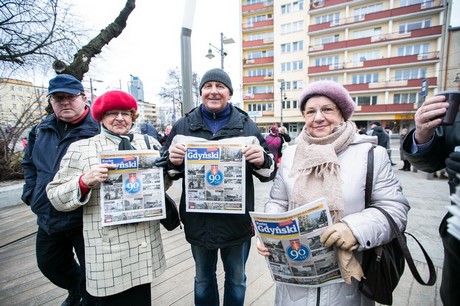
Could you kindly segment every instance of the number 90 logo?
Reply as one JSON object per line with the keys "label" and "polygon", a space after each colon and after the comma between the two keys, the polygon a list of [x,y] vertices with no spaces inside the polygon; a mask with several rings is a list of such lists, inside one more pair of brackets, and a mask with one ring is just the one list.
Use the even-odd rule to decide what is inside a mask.
{"label": "number 90 logo", "polygon": [[139,192],[141,187],[141,183],[139,179],[135,178],[137,179],[133,181],[129,179],[126,179],[124,185],[125,191],[130,194],[135,194]]}
{"label": "number 90 logo", "polygon": [[214,174],[210,171],[209,170],[206,174],[206,179],[209,184],[213,186],[217,186],[221,184],[223,180],[223,173],[219,170]]}
{"label": "number 90 logo", "polygon": [[310,250],[305,245],[301,245],[299,249],[294,249],[290,246],[287,248],[286,253],[289,258],[290,259],[297,262],[302,262],[309,258],[310,256]]}

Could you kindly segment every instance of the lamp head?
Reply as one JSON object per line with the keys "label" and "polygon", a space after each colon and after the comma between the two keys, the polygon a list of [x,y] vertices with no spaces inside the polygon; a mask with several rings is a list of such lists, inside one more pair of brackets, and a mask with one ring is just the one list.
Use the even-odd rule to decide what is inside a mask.
{"label": "lamp head", "polygon": [[208,52],[206,55],[207,58],[210,59],[214,58],[215,56],[212,52],[211,47],[210,49],[209,47]]}

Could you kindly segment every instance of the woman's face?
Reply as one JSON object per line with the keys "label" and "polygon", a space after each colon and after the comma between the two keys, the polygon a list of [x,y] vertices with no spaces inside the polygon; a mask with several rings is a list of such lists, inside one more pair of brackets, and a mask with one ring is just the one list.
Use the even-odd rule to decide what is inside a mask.
{"label": "woman's face", "polygon": [[118,135],[123,135],[128,133],[131,129],[133,122],[133,115],[132,111],[128,110],[112,110],[105,113],[104,114],[101,121],[108,130]]}
{"label": "woman's face", "polygon": [[303,113],[304,118],[306,123],[305,127],[307,132],[313,137],[318,138],[327,136],[333,133],[333,129],[338,126],[344,121],[342,116],[340,110],[332,100],[327,97],[323,96],[314,96],[309,99],[306,103]]}

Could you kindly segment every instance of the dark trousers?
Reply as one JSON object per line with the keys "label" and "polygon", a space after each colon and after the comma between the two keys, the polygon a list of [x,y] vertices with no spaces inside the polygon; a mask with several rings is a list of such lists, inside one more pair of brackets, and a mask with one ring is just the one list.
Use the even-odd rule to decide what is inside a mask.
{"label": "dark trousers", "polygon": [[124,306],[128,305],[143,306],[151,306],[151,283],[146,284],[140,285],[129,289],[114,295],[102,297],[97,298],[98,301],[96,305],[99,306]]}
{"label": "dark trousers", "polygon": [[444,259],[442,277],[440,291],[440,295],[444,306],[453,306],[460,305],[460,292],[459,288],[460,280],[460,241],[448,233],[447,232],[447,218],[451,216],[449,213],[443,220],[440,227],[440,233],[442,238],[444,249]]}
{"label": "dark trousers", "polygon": [[[80,293],[82,297],[92,299],[86,292],[84,266],[85,255],[84,254],[84,243],[82,227],[50,235],[43,230],[39,228],[37,232],[36,243],[36,256],[39,269],[53,284],[66,290]],[[81,267],[75,259],[74,250],[78,260],[82,265]]]}

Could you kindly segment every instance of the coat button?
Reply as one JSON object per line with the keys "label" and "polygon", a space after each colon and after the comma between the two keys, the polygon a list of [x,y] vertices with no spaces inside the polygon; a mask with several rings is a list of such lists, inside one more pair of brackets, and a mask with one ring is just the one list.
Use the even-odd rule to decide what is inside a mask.
{"label": "coat button", "polygon": [[142,242],[140,246],[143,248],[147,247],[147,242],[143,241],[145,242]]}

